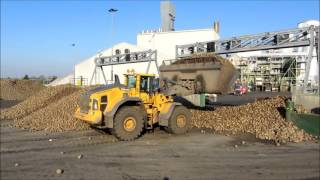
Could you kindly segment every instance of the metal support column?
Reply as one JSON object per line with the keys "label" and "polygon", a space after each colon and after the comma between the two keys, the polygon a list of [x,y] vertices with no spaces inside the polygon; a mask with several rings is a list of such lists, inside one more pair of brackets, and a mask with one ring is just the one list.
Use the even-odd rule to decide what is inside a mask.
{"label": "metal support column", "polygon": [[310,43],[308,57],[306,63],[305,75],[304,79],[303,90],[306,91],[307,89],[309,76],[310,72],[311,62],[313,57],[314,41],[314,26],[311,26],[310,29],[310,40],[309,38]]}
{"label": "metal support column", "polygon": [[158,75],[160,73],[158,64],[157,59],[157,51],[154,52],[155,56],[155,63]]}
{"label": "metal support column", "polygon": [[90,79],[89,85],[92,85],[92,82],[94,77],[96,73],[96,69],[97,67],[95,65],[94,70]]}
{"label": "metal support column", "polygon": [[154,59],[149,59],[149,61],[147,67],[146,73],[148,74],[150,69],[150,64],[151,66],[152,61],[155,61],[156,69],[157,67],[157,71],[159,74],[159,69],[157,61],[157,51],[155,51],[154,54]]}
{"label": "metal support column", "polygon": [[151,59],[150,59],[147,66],[146,72],[148,75],[150,67],[151,63]]}
{"label": "metal support column", "polygon": [[106,79],[105,74],[103,70],[103,66],[100,66],[100,68],[102,72],[102,73],[105,83],[106,86],[108,84]]}

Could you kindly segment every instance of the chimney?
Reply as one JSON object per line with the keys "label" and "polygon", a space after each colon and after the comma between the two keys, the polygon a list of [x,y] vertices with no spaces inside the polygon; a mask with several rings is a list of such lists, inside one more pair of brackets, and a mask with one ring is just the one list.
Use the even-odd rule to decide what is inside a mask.
{"label": "chimney", "polygon": [[175,9],[175,7],[173,3],[169,1],[161,1],[160,4],[160,9],[162,24],[162,30],[163,32],[170,31],[174,31],[174,23],[176,14]]}
{"label": "chimney", "polygon": [[213,27],[215,32],[218,33],[220,32],[220,26],[219,21],[214,21],[214,27]]}

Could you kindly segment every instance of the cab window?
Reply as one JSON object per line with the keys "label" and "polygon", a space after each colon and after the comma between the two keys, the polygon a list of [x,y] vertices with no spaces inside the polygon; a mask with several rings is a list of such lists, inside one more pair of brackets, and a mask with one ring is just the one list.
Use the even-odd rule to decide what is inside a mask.
{"label": "cab window", "polygon": [[128,88],[135,88],[136,86],[136,77],[134,76],[128,76]]}
{"label": "cab window", "polygon": [[141,79],[140,87],[140,91],[147,92],[149,92],[150,86],[150,77],[146,76],[142,76]]}
{"label": "cab window", "polygon": [[156,89],[158,85],[157,84],[157,79],[156,81],[155,77],[146,76],[142,76],[141,79],[140,87],[140,91],[145,92],[151,92],[155,90],[155,87]]}

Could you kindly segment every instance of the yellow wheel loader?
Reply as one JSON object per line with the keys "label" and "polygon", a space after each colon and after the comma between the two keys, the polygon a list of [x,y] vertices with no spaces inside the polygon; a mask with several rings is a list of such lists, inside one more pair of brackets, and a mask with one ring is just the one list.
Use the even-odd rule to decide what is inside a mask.
{"label": "yellow wheel loader", "polygon": [[236,74],[236,70],[232,64],[227,60],[213,54],[205,54],[186,58],[171,62],[167,66],[164,62],[159,69],[160,82],[155,77],[155,75],[145,74],[136,74],[133,72],[125,74],[125,84],[121,85],[117,76],[116,76],[114,85],[104,86],[99,87],[86,93],[81,96],[80,105],[75,114],[76,117],[89,123],[97,127],[106,128],[110,128],[115,136],[119,139],[124,140],[132,140],[140,136],[144,129],[151,129],[156,125],[163,126],[166,131],[177,134],[187,133],[190,125],[191,115],[188,109],[181,104],[173,101],[172,96],[184,96],[196,94],[218,94],[228,92]]}
{"label": "yellow wheel loader", "polygon": [[164,94],[160,92],[158,86],[159,82],[155,77],[155,75],[145,74],[127,73],[129,74],[125,74],[125,81],[124,85],[120,84],[118,76],[116,76],[114,85],[102,86],[87,92],[81,95],[79,107],[76,109],[75,117],[84,121],[98,128],[110,128],[112,133],[120,140],[130,141],[140,136],[144,129],[152,129],[156,124],[165,128],[169,133],[179,134],[186,133],[190,126],[191,115],[190,111],[179,103],[173,101],[172,97]]}

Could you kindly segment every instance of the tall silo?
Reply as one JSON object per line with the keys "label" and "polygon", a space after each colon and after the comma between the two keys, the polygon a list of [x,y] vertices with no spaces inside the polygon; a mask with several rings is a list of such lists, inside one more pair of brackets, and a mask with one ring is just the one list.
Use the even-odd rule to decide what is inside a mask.
{"label": "tall silo", "polygon": [[173,3],[169,1],[161,1],[160,8],[162,24],[162,31],[166,32],[169,31],[174,31],[174,23],[176,14],[175,9],[175,7]]}

